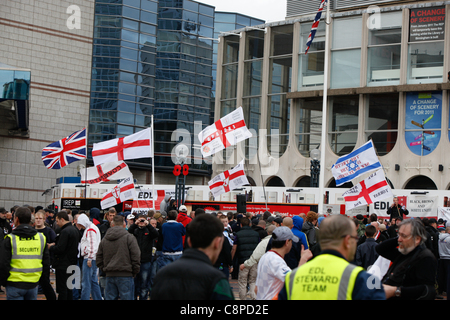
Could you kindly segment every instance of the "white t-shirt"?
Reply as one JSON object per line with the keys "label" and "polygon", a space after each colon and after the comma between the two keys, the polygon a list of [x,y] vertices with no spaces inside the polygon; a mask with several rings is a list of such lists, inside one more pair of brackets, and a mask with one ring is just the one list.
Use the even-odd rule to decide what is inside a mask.
{"label": "white t-shirt", "polygon": [[280,255],[273,251],[267,251],[261,258],[258,264],[256,284],[257,288],[257,293],[256,300],[271,300],[279,293],[282,288],[284,284],[286,274],[292,270],[287,266],[287,265],[284,259]]}

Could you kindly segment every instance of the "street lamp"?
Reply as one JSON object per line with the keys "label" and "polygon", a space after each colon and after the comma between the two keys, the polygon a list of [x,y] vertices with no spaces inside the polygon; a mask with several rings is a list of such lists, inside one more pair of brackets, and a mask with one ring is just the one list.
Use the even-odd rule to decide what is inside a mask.
{"label": "street lamp", "polygon": [[313,187],[318,187],[319,185],[320,164],[320,161],[321,153],[319,149],[315,149],[310,152],[311,161],[311,165],[310,169],[311,171],[311,175],[310,186]]}

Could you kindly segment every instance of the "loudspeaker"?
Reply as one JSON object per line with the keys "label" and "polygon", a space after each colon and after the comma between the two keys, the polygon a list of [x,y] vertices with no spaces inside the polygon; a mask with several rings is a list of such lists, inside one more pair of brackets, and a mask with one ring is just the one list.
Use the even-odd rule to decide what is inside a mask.
{"label": "loudspeaker", "polygon": [[236,194],[237,208],[237,213],[246,213],[246,195],[244,194],[238,194],[237,196]]}

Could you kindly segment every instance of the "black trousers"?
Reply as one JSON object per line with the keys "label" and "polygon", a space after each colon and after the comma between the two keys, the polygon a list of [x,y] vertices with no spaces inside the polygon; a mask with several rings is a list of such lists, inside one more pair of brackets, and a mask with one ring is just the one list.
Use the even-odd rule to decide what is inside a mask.
{"label": "black trousers", "polygon": [[69,289],[67,282],[68,279],[71,274],[67,272],[67,268],[59,268],[55,269],[56,291],[58,294],[58,300],[73,300],[73,298],[72,289]]}

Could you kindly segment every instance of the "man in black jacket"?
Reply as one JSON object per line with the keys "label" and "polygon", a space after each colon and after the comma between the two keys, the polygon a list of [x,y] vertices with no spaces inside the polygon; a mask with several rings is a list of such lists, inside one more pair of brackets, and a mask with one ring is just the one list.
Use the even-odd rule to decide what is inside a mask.
{"label": "man in black jacket", "polygon": [[386,214],[390,216],[390,220],[391,222],[394,218],[401,217],[403,218],[403,215],[408,215],[409,213],[405,206],[401,206],[398,202],[398,197],[394,197],[393,199],[393,203],[388,209]]}
{"label": "man in black jacket", "polygon": [[223,234],[223,226],[219,219],[211,215],[203,214],[194,218],[189,225],[190,232],[188,239],[189,246],[184,252],[181,258],[159,270],[156,275],[151,294],[151,300],[191,300],[195,299],[202,300],[234,300],[233,293],[224,274],[213,266],[220,253],[224,239]]}
{"label": "man in black jacket", "polygon": [[[246,217],[242,217],[240,221],[242,227],[236,234],[234,243],[232,249],[232,259],[236,253],[238,266],[244,263],[252,254],[260,240],[259,234],[250,228],[250,220]],[[239,287],[239,296],[241,300],[246,300],[247,290],[247,286],[249,286],[249,292],[252,299],[256,299],[256,295],[254,291],[256,285],[257,265],[250,268],[246,267],[243,270],[239,269],[238,281]]]}
{"label": "man in black jacket", "polygon": [[54,261],[53,266],[55,269],[56,291],[58,294],[58,300],[73,300],[72,289],[74,288],[69,288],[67,284],[67,279],[69,278],[70,274],[69,266],[77,266],[78,246],[81,238],[78,229],[70,223],[68,215],[66,211],[60,210],[56,216],[56,223],[60,229],[55,242],[56,243],[48,244],[50,252],[54,254]]}
{"label": "man in black jacket", "polygon": [[387,272],[382,281],[387,299],[391,298],[409,300],[433,300],[436,294],[434,286],[437,267],[437,262],[432,252],[424,246],[426,239],[426,230],[422,223],[416,219],[407,219],[402,222],[399,228],[398,238],[389,239],[379,244],[376,248],[378,254],[391,261],[392,265]]}
{"label": "man in black jacket", "polygon": [[376,246],[379,244],[375,241],[374,237],[377,231],[374,225],[368,225],[365,229],[365,234],[366,238],[365,242],[358,246],[356,251],[355,260],[357,266],[360,266],[367,270],[371,266],[372,266],[377,259],[379,255],[376,251]]}
{"label": "man in black jacket", "polygon": [[149,284],[152,261],[153,240],[158,238],[158,232],[149,222],[146,215],[141,215],[136,221],[136,223],[131,225],[128,230],[128,232],[134,235],[141,251],[141,258],[140,273],[134,278],[135,288],[135,300],[148,300]]}

